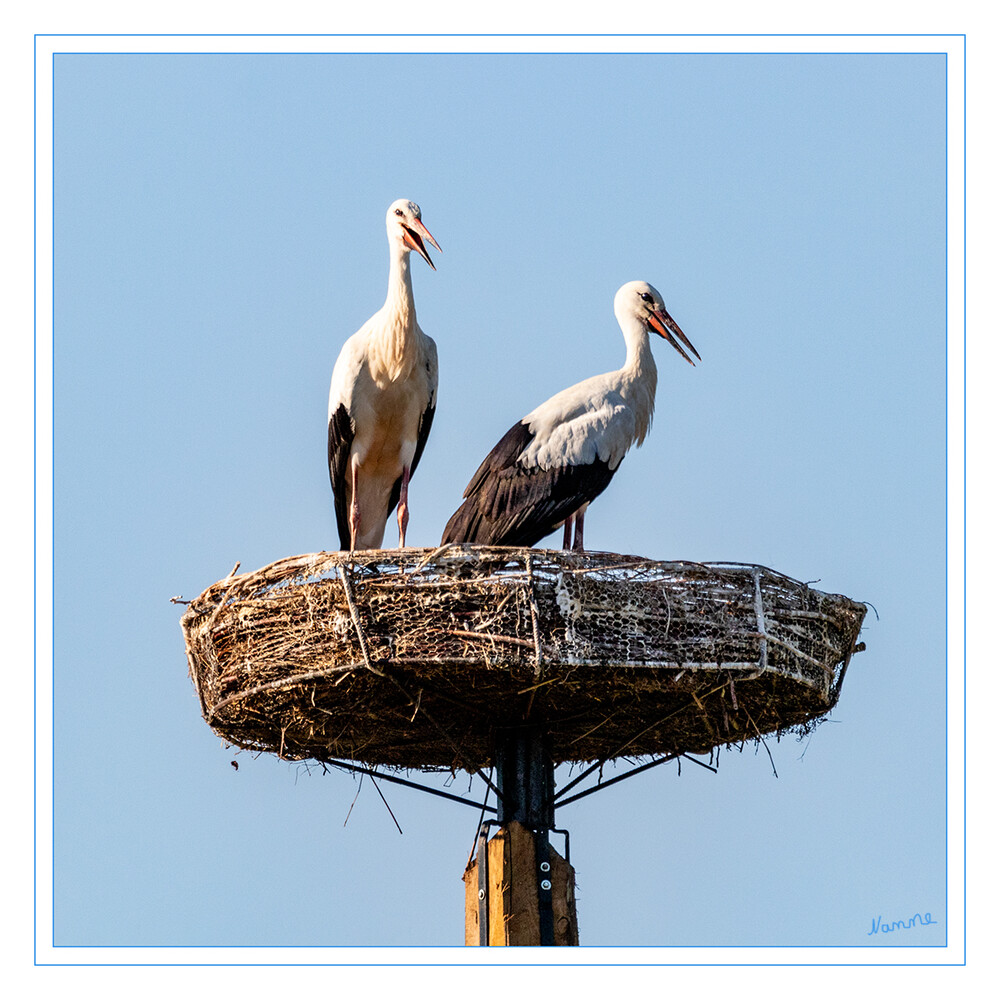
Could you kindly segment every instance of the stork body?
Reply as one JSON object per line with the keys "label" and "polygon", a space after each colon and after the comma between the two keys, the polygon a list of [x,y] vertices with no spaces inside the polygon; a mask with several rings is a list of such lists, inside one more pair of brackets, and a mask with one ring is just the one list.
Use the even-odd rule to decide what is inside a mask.
{"label": "stork body", "polygon": [[328,413],[328,460],[341,548],[381,548],[387,519],[396,508],[400,548],[404,547],[408,517],[408,490],[410,478],[419,461],[428,436],[436,404],[438,369],[436,345],[417,325],[409,263],[410,251],[415,250],[433,267],[423,239],[441,249],[421,221],[419,205],[401,199],[390,206],[386,218],[390,249],[390,270],[386,303],[343,345],[332,374]]}
{"label": "stork body", "polygon": [[625,365],[618,370],[589,378],[554,395],[512,426],[484,460],[465,490],[464,501],[445,527],[442,543],[469,542],[494,545],[531,546],[561,525],[565,525],[564,546],[569,547],[571,522],[575,527],[574,549],[583,549],[583,519],[588,505],[606,488],[631,445],[641,445],[652,421],[657,380],[657,371],[649,341],[650,329],[669,341],[688,362],[694,365],[674,335],[700,360],[700,356],[665,309],[659,293],[645,282],[635,281],[621,287],[615,297],[615,314],[624,335],[627,349]]}

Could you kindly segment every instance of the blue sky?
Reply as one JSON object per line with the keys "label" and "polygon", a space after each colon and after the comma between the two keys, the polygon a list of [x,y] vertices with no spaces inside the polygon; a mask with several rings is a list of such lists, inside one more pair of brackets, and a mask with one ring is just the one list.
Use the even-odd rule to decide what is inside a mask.
{"label": "blue sky", "polygon": [[54,59],[54,944],[59,945],[452,945],[462,941],[462,869],[475,833],[475,812],[383,785],[403,837],[367,782],[343,825],[358,788],[354,778],[224,749],[202,719],[188,678],[174,595],[192,598],[240,561],[244,569],[338,544],[325,463],[325,410],[330,371],[342,343],[383,301],[388,267],[383,212],[395,197],[413,198],[443,249],[436,273],[413,261],[418,319],[439,346],[441,386],[433,433],[411,490],[410,543],[434,545],[480,458],[511,423],[562,386],[621,364],[624,350],[610,302],[624,280],[651,281],[705,360],[694,370],[663,348],[653,431],[587,516],[589,546],[659,558],[756,562],[875,606],[832,719],[806,741],[768,741],[778,780],[764,751],[723,752],[719,773],[661,768],[561,810],[558,823],[571,829],[584,945],[865,946],[875,916],[941,915],[901,944],[943,945],[945,914],[945,68],[943,55],[65,55]]}

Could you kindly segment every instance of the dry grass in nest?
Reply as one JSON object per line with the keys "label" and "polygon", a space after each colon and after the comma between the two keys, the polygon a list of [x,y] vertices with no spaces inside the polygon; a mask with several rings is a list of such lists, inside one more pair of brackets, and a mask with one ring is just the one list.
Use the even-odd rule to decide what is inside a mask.
{"label": "dry grass in nest", "polygon": [[490,767],[498,734],[529,724],[548,731],[556,764],[679,752],[704,753],[713,748],[811,724],[834,706],[864,618],[866,607],[845,597],[820,592],[761,565],[662,562],[617,554],[469,546],[315,554],[280,560],[256,572],[226,577],[191,602],[181,622],[192,676],[205,718],[216,733],[235,746],[276,753],[285,759],[344,760],[398,768],[468,770]]}

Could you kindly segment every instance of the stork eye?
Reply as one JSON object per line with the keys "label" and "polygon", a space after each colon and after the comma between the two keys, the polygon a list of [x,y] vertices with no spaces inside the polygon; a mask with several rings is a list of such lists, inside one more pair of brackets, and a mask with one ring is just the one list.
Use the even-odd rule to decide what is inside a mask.
{"label": "stork eye", "polygon": [[639,297],[645,302],[650,303],[653,301],[652,297],[648,293],[642,292]]}
{"label": "stork eye", "polygon": [[397,208],[395,211],[395,215],[402,217],[404,213],[403,212],[402,210]]}

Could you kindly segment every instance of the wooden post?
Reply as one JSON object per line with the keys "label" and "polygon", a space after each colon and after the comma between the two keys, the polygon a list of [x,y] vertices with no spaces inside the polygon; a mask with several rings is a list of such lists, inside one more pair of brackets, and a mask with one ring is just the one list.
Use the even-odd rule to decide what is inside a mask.
{"label": "wooden post", "polygon": [[[541,944],[541,917],[539,909],[539,884],[543,878],[551,883],[552,919],[555,945],[579,945],[575,897],[575,874],[571,866],[553,849],[549,848],[549,871],[540,870],[540,863],[536,857],[536,835],[516,820],[502,825],[485,849],[487,872],[485,910],[488,915],[488,945],[537,945]],[[479,861],[474,859],[465,871],[465,945],[480,945]]]}

